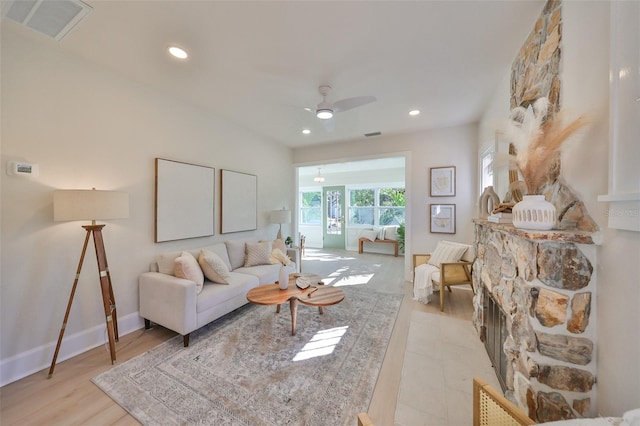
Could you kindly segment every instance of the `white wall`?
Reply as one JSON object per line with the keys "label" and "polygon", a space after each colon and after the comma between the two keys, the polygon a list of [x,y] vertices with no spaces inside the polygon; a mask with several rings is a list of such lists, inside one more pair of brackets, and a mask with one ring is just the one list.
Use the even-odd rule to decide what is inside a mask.
{"label": "white wall", "polygon": [[[294,175],[290,150],[228,123],[204,111],[151,91],[63,51],[57,43],[35,34],[13,31],[8,24],[2,28],[2,101],[1,312],[0,383],[4,384],[46,366],[50,363],[85,236],[81,222],[53,222],[52,195],[54,189],[113,189],[129,192],[130,218],[109,222],[103,232],[117,306],[121,335],[139,327],[137,275],[147,269],[156,252],[184,248],[193,248],[218,241],[249,236],[275,237],[277,226],[268,224],[268,211],[294,205]],[[154,240],[154,157],[160,157],[216,167],[216,236],[156,244]],[[94,252],[92,246],[86,256],[59,360],[104,342],[105,327]],[[219,171],[222,167],[258,176],[258,232],[219,235]],[[15,159],[38,163],[41,175],[36,178],[6,176],[6,161]],[[283,225],[283,234],[290,235],[290,225]],[[250,156],[237,154],[251,152]]]}
{"label": "white wall", "polygon": [[[637,333],[640,328],[640,287],[635,266],[640,260],[640,233],[607,229],[607,204],[597,202],[598,195],[606,194],[609,171],[609,36],[610,2],[582,2],[564,1],[562,8],[563,29],[561,77],[562,83],[561,106],[574,114],[589,114],[592,124],[582,135],[563,147],[562,176],[584,201],[590,214],[600,227],[602,243],[596,247],[597,262],[594,266],[597,286],[591,319],[597,323],[597,401],[592,401],[598,414],[615,416],[640,405],[640,340]],[[506,85],[501,85],[480,124],[482,138],[490,127],[502,118],[498,116],[509,109],[509,97],[504,95]],[[629,179],[639,179],[637,175]]]}
{"label": "white wall", "polygon": [[[474,125],[463,126],[427,131],[419,133],[377,137],[347,143],[323,145],[294,149],[293,156],[294,164],[327,163],[363,158],[363,152],[370,158],[375,155],[386,156],[396,154],[406,156],[406,221],[405,256],[405,278],[411,279],[412,253],[431,253],[439,240],[444,239],[463,242],[472,242],[474,238],[474,228],[472,220],[476,215],[476,206],[479,195],[477,189],[477,147],[478,127]],[[429,197],[429,167],[456,166],[456,197]],[[456,234],[434,234],[429,232],[429,204],[456,204]]]}

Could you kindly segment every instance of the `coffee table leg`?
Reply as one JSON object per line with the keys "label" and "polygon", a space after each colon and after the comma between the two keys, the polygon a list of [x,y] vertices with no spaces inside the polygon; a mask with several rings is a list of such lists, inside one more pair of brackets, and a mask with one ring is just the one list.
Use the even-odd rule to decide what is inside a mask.
{"label": "coffee table leg", "polygon": [[295,335],[296,329],[296,321],[297,313],[298,299],[294,298],[290,300],[290,306],[292,325],[292,335]]}
{"label": "coffee table leg", "polygon": [[280,304],[278,304],[276,309],[276,313],[280,313]]}
{"label": "coffee table leg", "polygon": [[323,314],[323,307],[319,306],[318,309],[319,307],[319,314]]}

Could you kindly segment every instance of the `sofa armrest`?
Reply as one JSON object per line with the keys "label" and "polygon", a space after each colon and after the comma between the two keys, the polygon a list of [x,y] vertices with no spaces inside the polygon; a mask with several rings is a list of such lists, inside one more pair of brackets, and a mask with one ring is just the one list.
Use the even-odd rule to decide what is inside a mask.
{"label": "sofa armrest", "polygon": [[179,333],[185,335],[197,329],[197,320],[196,303],[197,297],[196,284],[192,281],[157,272],[145,272],[140,275],[138,280],[139,286],[139,313],[141,317],[161,325]]}
{"label": "sofa armrest", "polygon": [[298,247],[294,247],[292,248],[287,248],[287,255],[295,264],[295,270],[296,272],[300,272],[300,248]]}

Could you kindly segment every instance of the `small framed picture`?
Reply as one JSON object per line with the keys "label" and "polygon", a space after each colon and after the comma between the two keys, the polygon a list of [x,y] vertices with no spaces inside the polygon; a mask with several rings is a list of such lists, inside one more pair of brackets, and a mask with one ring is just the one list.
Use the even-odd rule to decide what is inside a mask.
{"label": "small framed picture", "polygon": [[445,167],[438,167],[430,168],[430,197],[448,197],[455,196],[456,191],[455,180],[456,176],[455,174],[456,170],[455,166],[449,166]]}
{"label": "small framed picture", "polygon": [[430,204],[430,233],[441,233],[456,234],[456,216],[455,212],[456,204]]}

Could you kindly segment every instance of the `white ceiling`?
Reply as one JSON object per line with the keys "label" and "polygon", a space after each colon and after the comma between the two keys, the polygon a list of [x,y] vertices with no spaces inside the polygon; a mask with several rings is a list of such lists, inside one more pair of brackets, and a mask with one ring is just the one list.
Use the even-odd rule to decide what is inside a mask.
{"label": "white ceiling", "polygon": [[[544,6],[544,0],[526,1],[316,1],[103,1],[86,0],[95,9],[58,45],[155,90],[187,101],[259,134],[292,147],[296,147],[361,138],[363,134],[379,131],[387,135],[476,122]],[[317,88],[323,83],[334,87],[328,101],[363,95],[377,96],[377,102],[337,114],[329,128],[303,107],[314,107],[322,100]],[[182,46],[191,54],[188,61],[173,61],[165,52],[171,42]],[[423,111],[418,117],[409,117],[407,112],[415,107]],[[302,128],[310,128],[312,135],[301,135]]]}

